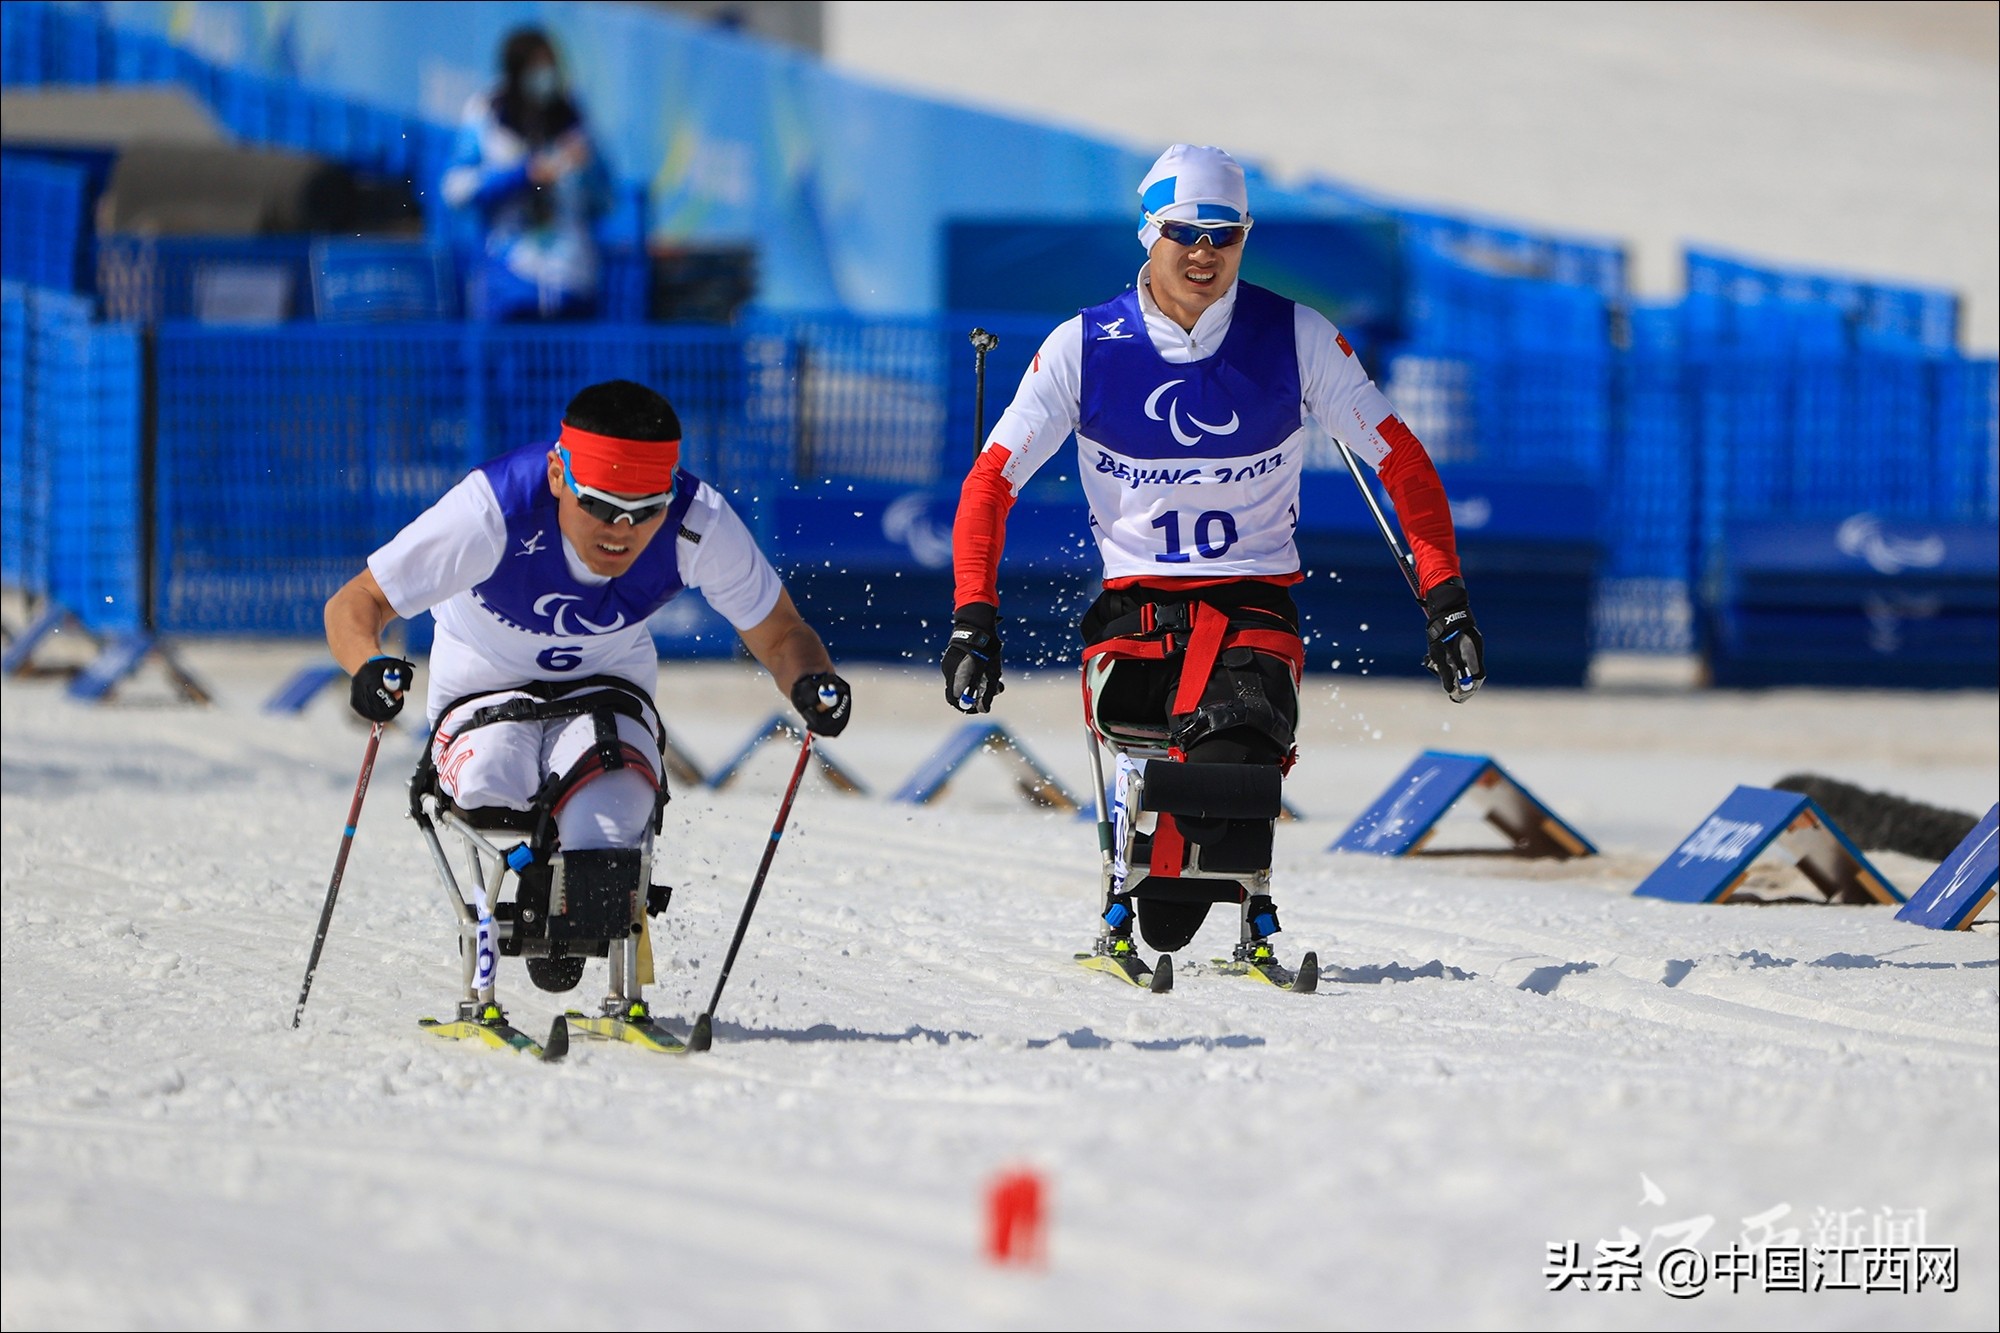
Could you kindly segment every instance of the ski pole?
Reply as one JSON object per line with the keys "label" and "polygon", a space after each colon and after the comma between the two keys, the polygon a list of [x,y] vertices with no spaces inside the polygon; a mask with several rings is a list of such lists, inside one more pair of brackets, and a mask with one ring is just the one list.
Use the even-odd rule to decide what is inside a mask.
{"label": "ski pole", "polygon": [[786,824],[810,755],[813,736],[809,730],[804,735],[795,767],[784,793],[782,801],[732,941],[725,958],[707,1010],[698,1017],[686,1044],[688,1052],[707,1051],[712,1045],[712,1024],[725,986],[741,946]]}
{"label": "ski pole", "polygon": [[989,352],[996,348],[1000,341],[998,336],[976,326],[968,336],[975,352],[975,455],[984,450],[985,442],[984,400],[986,379],[986,359]]}
{"label": "ski pole", "polygon": [[1406,550],[1390,526],[1371,489],[1363,478],[1355,459],[1345,444],[1336,439],[1335,443],[1348,470],[1372,515],[1413,595],[1421,605],[1423,597],[1419,589],[1413,556]]}
{"label": "ski pole", "polygon": [[339,889],[372,773],[379,745],[386,723],[376,721],[372,727],[322,911],[295,1010],[292,1026],[298,1028],[329,929]]}
{"label": "ski pole", "polygon": [[[987,354],[999,345],[999,337],[980,327],[975,327],[968,337],[975,351],[975,457],[982,453],[985,446],[984,397],[985,393]],[[960,695],[960,707],[968,710],[973,706],[974,696],[969,690]]]}

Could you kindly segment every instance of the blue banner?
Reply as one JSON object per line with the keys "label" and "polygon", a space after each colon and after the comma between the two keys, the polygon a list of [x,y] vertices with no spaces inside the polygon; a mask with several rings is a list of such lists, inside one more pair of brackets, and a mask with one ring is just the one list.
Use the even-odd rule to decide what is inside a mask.
{"label": "blue banner", "polygon": [[1936,579],[1973,578],[1990,587],[2000,576],[2000,529],[1990,524],[1945,523],[1885,518],[1869,512],[1859,512],[1840,519],[1762,521],[1733,524],[1728,528],[1726,549],[1732,568],[1761,575],[1802,574],[1900,580],[1913,583]]}

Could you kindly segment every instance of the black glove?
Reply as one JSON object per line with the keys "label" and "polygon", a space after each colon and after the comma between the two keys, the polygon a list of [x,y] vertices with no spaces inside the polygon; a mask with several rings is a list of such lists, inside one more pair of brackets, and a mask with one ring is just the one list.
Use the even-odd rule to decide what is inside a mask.
{"label": "black glove", "polygon": [[1437,674],[1448,696],[1455,702],[1463,702],[1479,689],[1485,678],[1483,637],[1475,624],[1462,578],[1455,576],[1433,587],[1425,597],[1425,606],[1429,616],[1427,666]]}
{"label": "black glove", "polygon": [[989,713],[993,697],[1005,690],[1001,680],[1001,641],[997,633],[997,607],[984,603],[971,603],[956,609],[949,643],[942,658],[946,700],[963,713]]}
{"label": "black glove", "polygon": [[351,682],[350,703],[355,712],[372,723],[386,723],[398,715],[404,705],[404,694],[414,682],[414,665],[409,661],[378,654],[366,662],[354,675]]}
{"label": "black glove", "polygon": [[808,729],[817,735],[837,736],[845,729],[851,717],[851,689],[847,682],[831,671],[801,677],[790,689],[790,698],[802,716]]}

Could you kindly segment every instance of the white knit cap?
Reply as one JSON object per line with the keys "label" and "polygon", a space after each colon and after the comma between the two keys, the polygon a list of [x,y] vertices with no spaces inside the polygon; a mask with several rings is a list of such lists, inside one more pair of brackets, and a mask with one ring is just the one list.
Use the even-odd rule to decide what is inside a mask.
{"label": "white knit cap", "polygon": [[1242,166],[1225,151],[1218,147],[1177,143],[1168,148],[1157,160],[1138,189],[1142,206],[1142,223],[1137,236],[1148,252],[1159,237],[1158,229],[1144,219],[1145,213],[1176,221],[1244,222],[1248,214],[1247,190]]}

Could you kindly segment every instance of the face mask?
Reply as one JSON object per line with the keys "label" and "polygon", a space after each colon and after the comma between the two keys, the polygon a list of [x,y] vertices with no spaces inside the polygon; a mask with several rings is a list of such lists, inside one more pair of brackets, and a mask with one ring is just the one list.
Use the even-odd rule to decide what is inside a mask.
{"label": "face mask", "polygon": [[551,102],[559,94],[561,82],[558,70],[551,65],[540,65],[524,73],[521,86],[523,93],[532,101],[543,104]]}

